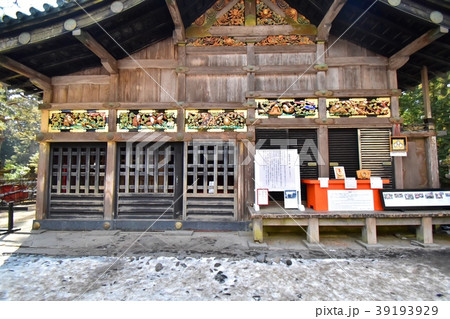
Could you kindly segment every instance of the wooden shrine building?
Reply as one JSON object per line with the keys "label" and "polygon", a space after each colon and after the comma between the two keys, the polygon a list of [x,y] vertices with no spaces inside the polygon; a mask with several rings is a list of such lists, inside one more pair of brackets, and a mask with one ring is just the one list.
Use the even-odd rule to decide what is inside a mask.
{"label": "wooden shrine building", "polygon": [[[334,178],[334,166],[344,166],[348,177],[356,177],[356,170],[365,169],[386,181],[385,189],[439,188],[436,139],[430,106],[426,103],[427,129],[419,132],[400,132],[399,96],[402,90],[422,83],[427,89],[428,78],[449,71],[450,9],[448,2],[431,0],[148,0],[60,0],[56,8],[45,4],[43,12],[32,7],[29,14],[18,13],[17,17],[3,17],[0,27],[0,82],[30,92],[39,92],[43,95],[41,132],[37,136],[40,146],[36,223],[43,229],[193,229],[218,230],[247,229],[252,220],[251,210],[255,201],[255,149],[295,149],[300,156],[300,179]],[[390,157],[390,136],[408,136],[408,154],[403,157]],[[300,187],[305,200],[307,188],[303,183]]]}

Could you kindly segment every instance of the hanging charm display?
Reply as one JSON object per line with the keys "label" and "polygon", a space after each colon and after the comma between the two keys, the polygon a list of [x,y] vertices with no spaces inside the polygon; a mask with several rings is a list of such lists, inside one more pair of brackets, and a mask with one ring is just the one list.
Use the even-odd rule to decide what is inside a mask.
{"label": "hanging charm display", "polygon": [[400,136],[400,128],[399,124],[396,124],[395,127],[394,131],[394,135],[390,137],[390,156],[407,156],[408,145],[407,144],[407,137],[405,136]]}

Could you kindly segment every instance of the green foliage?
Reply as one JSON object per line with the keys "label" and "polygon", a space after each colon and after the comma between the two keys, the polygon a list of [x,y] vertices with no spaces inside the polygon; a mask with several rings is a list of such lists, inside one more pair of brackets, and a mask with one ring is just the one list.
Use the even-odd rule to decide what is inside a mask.
{"label": "green foliage", "polygon": [[[433,120],[435,120],[436,130],[446,132],[447,135],[437,137],[438,147],[438,156],[440,163],[440,175],[441,185],[448,187],[450,180],[444,176],[449,173],[450,155],[450,93],[450,71],[445,76],[436,78],[430,81],[430,95]],[[400,98],[400,109],[401,115],[404,119],[404,124],[414,124],[423,123],[424,116],[424,109],[422,89],[421,84],[418,87],[411,91],[404,93]]]}
{"label": "green foliage", "polygon": [[37,106],[40,102],[38,95],[26,95],[23,91],[15,89],[11,90],[0,87],[0,137],[4,138],[0,151],[0,166],[6,171],[5,178],[10,179],[18,179],[26,177],[26,175],[35,172],[38,148],[38,144],[35,140],[35,135],[40,131],[40,113]]}

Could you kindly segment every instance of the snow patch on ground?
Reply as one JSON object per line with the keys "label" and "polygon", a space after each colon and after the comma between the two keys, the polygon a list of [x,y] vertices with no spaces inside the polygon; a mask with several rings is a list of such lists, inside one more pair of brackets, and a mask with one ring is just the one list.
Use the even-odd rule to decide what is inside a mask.
{"label": "snow patch on ground", "polygon": [[152,300],[156,301],[175,300],[195,301],[200,300],[241,300],[245,301],[292,300],[307,300],[311,301],[328,300],[362,300],[366,301],[385,300],[450,300],[450,279],[438,269],[428,265],[410,263],[406,260],[350,259],[285,259],[257,260],[252,258],[235,260],[224,258],[156,257],[46,257],[35,255],[14,255],[10,257],[0,257],[4,263],[0,268],[0,300]]}

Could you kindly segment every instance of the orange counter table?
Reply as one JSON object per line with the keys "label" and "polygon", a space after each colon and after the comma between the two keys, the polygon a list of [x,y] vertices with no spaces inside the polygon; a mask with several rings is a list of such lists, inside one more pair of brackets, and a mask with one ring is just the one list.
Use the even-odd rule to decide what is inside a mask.
{"label": "orange counter table", "polygon": [[[328,183],[328,188],[320,188],[320,181],[318,180],[303,179],[302,183],[306,185],[307,203],[307,207],[312,208],[318,211],[328,211],[328,190],[345,190],[345,180],[330,179]],[[374,210],[378,211],[382,211],[383,209],[379,192],[379,189],[371,189],[371,185],[370,180],[357,180],[357,188],[352,190],[373,190]],[[382,180],[383,184],[388,184],[390,180]],[[350,189],[347,190],[351,191]]]}

